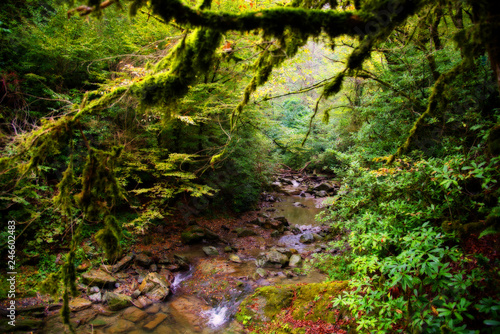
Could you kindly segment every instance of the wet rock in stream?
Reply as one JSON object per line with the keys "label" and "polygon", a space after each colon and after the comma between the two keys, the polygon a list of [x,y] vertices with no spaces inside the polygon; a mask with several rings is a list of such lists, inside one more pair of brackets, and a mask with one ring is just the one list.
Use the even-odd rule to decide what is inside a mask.
{"label": "wet rock in stream", "polygon": [[215,256],[219,255],[218,249],[213,246],[206,246],[202,248],[204,253],[208,256]]}
{"label": "wet rock in stream", "polygon": [[96,270],[94,269],[82,275],[82,280],[84,284],[91,285],[95,285],[101,287],[114,287],[115,283],[117,282],[116,278],[105,272],[100,270]]}

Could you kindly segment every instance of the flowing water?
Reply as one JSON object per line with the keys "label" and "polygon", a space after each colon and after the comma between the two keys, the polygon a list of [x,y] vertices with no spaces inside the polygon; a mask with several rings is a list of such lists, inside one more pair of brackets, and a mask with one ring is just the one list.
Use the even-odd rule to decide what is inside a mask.
{"label": "flowing water", "polygon": [[[188,271],[176,273],[171,286],[171,293],[163,303],[155,304],[144,310],[148,315],[134,321],[127,315],[136,307],[106,316],[100,315],[96,319],[102,319],[109,325],[102,329],[86,327],[81,333],[93,333],[114,334],[119,333],[148,334],[186,334],[191,333],[214,334],[229,334],[244,333],[243,329],[233,319],[240,302],[258,286],[281,284],[322,282],[325,276],[314,271],[305,276],[299,276],[288,278],[282,273],[282,269],[268,269],[269,277],[255,281],[248,278],[256,271],[255,257],[263,250],[258,248],[247,252],[246,257],[242,256],[243,264],[233,263],[226,260],[205,256],[200,245],[194,245],[184,254],[193,264]],[[319,246],[301,244],[299,240],[300,235],[305,232],[318,232],[320,227],[313,217],[321,211],[321,200],[311,197],[289,196],[281,196],[272,209],[262,210],[272,218],[285,216],[291,225],[297,227],[303,232],[295,235],[287,231],[281,238],[266,240],[267,246],[277,246],[297,249],[301,254]],[[157,318],[162,317],[161,323],[152,330],[142,329]],[[58,331],[47,331],[47,333],[55,333]],[[203,293],[208,289],[210,293]]]}

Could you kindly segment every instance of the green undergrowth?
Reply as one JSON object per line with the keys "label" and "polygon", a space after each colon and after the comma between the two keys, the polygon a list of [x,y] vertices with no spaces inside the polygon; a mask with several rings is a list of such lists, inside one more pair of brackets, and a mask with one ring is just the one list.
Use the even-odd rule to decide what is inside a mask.
{"label": "green undergrowth", "polygon": [[499,261],[495,255],[499,250],[495,241],[500,230],[498,208],[500,157],[483,157],[478,160],[460,153],[440,158],[401,161],[393,166],[362,167],[360,163],[353,163],[344,174],[343,184],[331,207],[320,220],[328,222],[341,231],[342,239],[329,244],[342,255],[316,255],[316,265],[328,273],[331,280],[350,278],[349,289],[334,299],[333,305],[346,309],[356,318],[358,331],[421,333],[494,333],[500,324],[497,320],[500,303],[498,299]]}

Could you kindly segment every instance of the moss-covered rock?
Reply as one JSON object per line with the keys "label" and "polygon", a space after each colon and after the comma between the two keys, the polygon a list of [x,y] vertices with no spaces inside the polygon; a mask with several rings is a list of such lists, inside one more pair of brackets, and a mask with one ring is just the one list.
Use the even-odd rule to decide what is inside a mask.
{"label": "moss-covered rock", "polygon": [[243,322],[250,317],[253,321],[260,322],[268,322],[284,309],[291,306],[294,295],[293,285],[292,285],[279,288],[274,286],[269,286],[258,288],[253,295],[249,296],[241,303],[240,308],[236,316],[239,322]]}
{"label": "moss-covered rock", "polygon": [[99,270],[92,270],[82,275],[82,279],[83,283],[88,285],[91,286],[97,286],[101,287],[108,286],[114,286],[114,284],[118,281],[114,277],[103,271]]}
{"label": "moss-covered rock", "polygon": [[109,309],[115,311],[123,309],[128,307],[132,305],[132,301],[131,297],[126,295],[114,293],[112,292],[107,292],[106,294],[106,298],[108,305]]}
{"label": "moss-covered rock", "polygon": [[251,324],[254,326],[258,326],[268,322],[275,318],[286,309],[292,316],[296,320],[309,320],[313,321],[320,320],[330,323],[335,323],[339,313],[332,306],[332,299],[348,286],[348,282],[327,282],[325,283],[314,283],[302,285],[298,285],[270,286],[258,288],[253,295],[249,296],[242,302],[236,315],[236,319],[243,324]]}

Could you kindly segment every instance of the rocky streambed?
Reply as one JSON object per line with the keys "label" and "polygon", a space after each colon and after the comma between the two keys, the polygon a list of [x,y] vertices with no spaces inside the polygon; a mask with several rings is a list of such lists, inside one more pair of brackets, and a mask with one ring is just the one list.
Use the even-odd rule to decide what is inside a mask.
{"label": "rocky streambed", "polygon": [[[258,211],[247,213],[234,222],[213,227],[209,221],[192,221],[178,232],[179,240],[171,242],[178,247],[165,246],[162,252],[155,252],[153,247],[141,253],[138,248],[113,265],[102,265],[98,268],[93,268],[82,274],[79,284],[81,296],[70,301],[71,319],[77,333],[100,333],[104,334],[125,333],[246,333],[244,326],[249,318],[261,320],[255,313],[252,317],[248,301],[249,296],[259,287],[270,287],[302,283],[318,283],[324,280],[325,276],[316,271],[306,271],[302,268],[304,261],[313,254],[327,251],[326,242],[333,237],[328,228],[317,223],[313,217],[322,210],[323,198],[336,194],[338,187],[321,178],[290,174],[279,176],[274,184],[276,191],[262,194],[262,208]],[[59,315],[59,303],[21,310],[24,326],[16,329],[44,333],[62,333],[65,329]],[[243,306],[246,310],[240,311],[238,322],[234,316],[245,297]],[[262,296],[262,290],[257,290],[256,295]]]}

